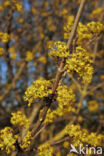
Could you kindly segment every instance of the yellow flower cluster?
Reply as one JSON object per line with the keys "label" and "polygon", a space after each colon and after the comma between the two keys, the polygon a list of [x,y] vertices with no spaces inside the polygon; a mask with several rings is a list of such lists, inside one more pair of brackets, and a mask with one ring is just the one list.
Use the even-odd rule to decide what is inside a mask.
{"label": "yellow flower cluster", "polygon": [[74,16],[69,16],[67,19],[67,24],[68,25],[64,26],[64,31],[65,31],[64,35],[64,39],[69,39],[69,37],[71,30],[73,26],[74,18]]}
{"label": "yellow flower cluster", "polygon": [[47,143],[40,145],[38,148],[40,151],[38,155],[39,156],[53,156],[53,147],[52,147]]}
{"label": "yellow flower cluster", "polygon": [[25,92],[24,100],[29,102],[28,106],[29,105],[30,107],[31,103],[32,103],[36,100],[34,99],[41,98],[45,97],[52,93],[52,90],[50,89],[51,85],[51,82],[49,80],[45,80],[45,79],[41,77],[37,80],[35,80],[31,86],[29,86]]}
{"label": "yellow flower cluster", "polygon": [[53,44],[53,48],[51,50],[49,54],[50,57],[57,57],[55,56],[60,57],[68,57],[69,55],[69,49],[68,51],[66,43],[61,41],[58,41]]}
{"label": "yellow flower cluster", "polygon": [[42,56],[43,57],[39,57],[39,59],[38,59],[41,63],[46,64],[46,57]]}
{"label": "yellow flower cluster", "polygon": [[12,0],[12,2],[9,1],[11,0],[5,0],[3,4],[4,8],[8,8],[6,7],[11,6],[13,7],[14,6],[16,11],[20,11],[22,8],[22,3],[21,3],[16,0]]}
{"label": "yellow flower cluster", "polygon": [[75,94],[74,94],[72,89],[65,85],[61,86],[60,85],[57,89],[57,95],[58,93],[57,97],[58,105],[57,109],[53,110],[53,112],[50,108],[47,112],[46,117],[44,122],[46,123],[51,122],[58,116],[62,116],[67,113],[71,112],[75,112],[75,110],[72,106],[72,105],[75,101]]}
{"label": "yellow flower cluster", "polygon": [[58,109],[57,111],[57,109],[52,111],[50,108],[49,108],[46,115],[44,122],[45,123],[49,123],[53,122],[54,118],[55,120],[56,118],[59,114],[62,114],[62,110],[60,113]]}
{"label": "yellow flower cluster", "polygon": [[66,85],[61,85],[63,86],[58,86],[57,91],[58,97],[57,95],[57,100],[59,104],[59,107],[62,109],[67,109],[68,111],[68,107],[72,105],[75,101],[75,93],[74,95],[73,90]]}
{"label": "yellow flower cluster", "polygon": [[64,8],[61,10],[60,11],[60,15],[64,17],[65,19],[65,17],[68,13],[68,9]]}
{"label": "yellow flower cluster", "polygon": [[54,41],[53,40],[49,40],[48,42],[47,40],[46,46],[48,49],[52,49],[54,45]]}
{"label": "yellow flower cluster", "polygon": [[78,121],[79,123],[83,121],[83,117],[79,115],[78,117]]}
{"label": "yellow flower cluster", "polygon": [[21,3],[16,1],[17,0],[13,0],[13,2],[15,5],[17,11],[20,11],[22,8],[22,4]]}
{"label": "yellow flower cluster", "polygon": [[97,134],[99,135],[95,134],[97,133],[91,132],[87,137],[85,140],[87,143],[96,147],[97,146],[101,146],[101,145],[104,140],[104,136],[101,134]]}
{"label": "yellow flower cluster", "polygon": [[85,83],[90,83],[92,79],[93,69],[92,64],[91,66],[92,61],[91,56],[86,50],[79,46],[77,47],[76,48],[76,52],[72,54],[70,54],[70,59],[69,57],[66,61],[65,69],[66,69],[68,73],[72,74],[74,72],[78,73],[80,79],[81,78],[82,78],[82,82]]}
{"label": "yellow flower cluster", "polygon": [[92,100],[88,102],[88,107],[91,112],[96,112],[97,111],[99,107],[97,101],[96,100]]}
{"label": "yellow flower cluster", "polygon": [[9,127],[5,127],[4,129],[0,130],[0,149],[3,150],[5,149],[8,155],[12,150],[15,150],[15,145],[14,145],[16,142],[17,135],[13,135],[13,129]]}
{"label": "yellow flower cluster", "polygon": [[31,51],[27,51],[26,54],[26,58],[24,59],[28,62],[32,60],[33,60],[34,56],[32,52]]}
{"label": "yellow flower cluster", "polygon": [[77,30],[77,37],[78,35],[77,43],[78,45],[82,45],[84,41],[85,42],[88,41],[92,38],[92,34],[86,25],[85,25],[80,22],[79,22]]}
{"label": "yellow flower cluster", "polygon": [[102,141],[104,140],[104,136],[102,134],[98,134],[98,136],[96,133],[92,132],[93,133],[88,133],[87,129],[81,129],[80,125],[76,125],[72,124],[71,125],[67,125],[65,128],[65,133],[69,135],[72,139],[72,141],[73,145],[77,147],[77,145],[78,147],[80,143],[83,147],[84,143],[86,143],[90,145],[92,145],[96,147],[97,146],[101,146]]}
{"label": "yellow flower cluster", "polygon": [[87,26],[91,33],[95,35],[97,35],[104,31],[104,25],[100,22],[99,21],[97,22],[91,21],[93,22],[88,23]]}
{"label": "yellow flower cluster", "polygon": [[48,17],[47,26],[48,26],[48,30],[51,31],[55,31],[56,29],[56,25],[55,25],[53,20],[52,17]]}
{"label": "yellow flower cluster", "polygon": [[[91,38],[100,34],[100,33],[104,31],[104,25],[100,22],[99,21],[97,22],[92,21],[85,25],[83,23],[79,22],[76,35],[77,37],[77,43],[78,45],[82,45],[83,43],[84,42],[89,41],[91,39],[93,39]],[[64,28],[65,34],[64,32],[64,37],[65,39],[69,39],[69,36],[73,25],[74,17],[72,18],[73,17],[69,17],[70,20],[67,22],[67,26],[65,27]]]}
{"label": "yellow flower cluster", "polygon": [[0,38],[3,43],[7,43],[9,40],[9,35],[6,33],[0,32]]}
{"label": "yellow flower cluster", "polygon": [[10,1],[9,0],[5,0],[3,4],[4,8],[10,6]]}
{"label": "yellow flower cluster", "polygon": [[3,9],[2,5],[1,4],[0,7],[0,13]]}
{"label": "yellow flower cluster", "polygon": [[96,18],[100,18],[98,17],[102,14],[103,10],[102,8],[98,7],[95,9],[94,9],[90,15],[90,16],[91,19]]}
{"label": "yellow flower cluster", "polygon": [[29,131],[28,130],[25,136],[24,136],[22,140],[22,144],[19,146],[23,149],[24,149],[28,148],[31,142],[32,138],[31,132]]}
{"label": "yellow flower cluster", "polygon": [[16,60],[17,54],[15,52],[11,54],[11,59]]}
{"label": "yellow flower cluster", "polygon": [[9,48],[9,53],[14,53],[15,51],[15,46],[14,48],[13,46]]}
{"label": "yellow flower cluster", "polygon": [[16,60],[17,55],[15,49],[15,47],[13,46],[9,48],[9,51],[11,59]]}
{"label": "yellow flower cluster", "polygon": [[67,149],[69,149],[69,143],[70,142],[66,141],[63,143],[63,147]]}
{"label": "yellow flower cluster", "polygon": [[29,120],[26,116],[26,115],[21,112],[22,111],[18,111],[15,113],[11,113],[12,117],[11,118],[11,122],[13,125],[17,125],[21,127],[26,127],[24,128],[28,129],[30,125]]}

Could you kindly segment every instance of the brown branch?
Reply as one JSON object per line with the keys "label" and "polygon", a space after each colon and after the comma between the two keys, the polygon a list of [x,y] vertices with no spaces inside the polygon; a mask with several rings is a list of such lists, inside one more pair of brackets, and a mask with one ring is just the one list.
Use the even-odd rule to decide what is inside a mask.
{"label": "brown branch", "polygon": [[[9,53],[8,49],[9,51],[9,47],[10,39],[5,45],[5,56],[8,67],[9,77],[10,77],[10,81],[12,81],[12,80],[14,76],[13,77],[12,66],[11,60],[9,54]],[[13,11],[14,10],[10,9],[8,15],[9,13],[7,20],[6,27],[6,31],[9,36],[10,36],[11,32],[11,27],[13,16]]]}
{"label": "brown branch", "polygon": [[[79,20],[83,9],[84,8],[85,0],[82,0],[80,4],[80,6],[76,16],[72,30],[70,34],[69,41],[68,39],[67,45],[67,49],[70,50],[73,39],[75,35]],[[57,88],[59,82],[63,73],[63,69],[65,64],[65,58],[62,58],[62,60],[60,66],[58,70],[58,72],[56,76],[56,80],[54,84],[52,89],[52,93],[54,94]]]}
{"label": "brown branch", "polygon": [[30,124],[32,124],[39,111],[41,107],[41,101],[37,102],[39,103],[34,104],[32,113],[31,114],[29,118],[30,122]]}
{"label": "brown branch", "polygon": [[99,88],[104,86],[104,82],[100,83],[96,86],[89,90],[87,93],[88,94],[98,89]]}
{"label": "brown branch", "polygon": [[46,127],[46,125],[43,125],[43,127],[41,127],[39,131],[34,135],[33,139],[35,139]]}
{"label": "brown branch", "polygon": [[54,141],[50,142],[50,145],[53,146],[64,142],[65,141],[69,140],[69,136],[66,137],[61,139],[57,141]]}
{"label": "brown branch", "polygon": [[[102,35],[102,33],[100,36],[96,38],[94,47],[94,51],[93,62],[94,64],[95,61],[98,48],[98,44],[100,39],[101,39]],[[100,16],[100,21],[104,20],[103,19],[104,13],[104,2],[103,4],[103,12]]]}
{"label": "brown branch", "polygon": [[35,132],[36,133],[40,126],[43,122],[46,116],[47,110],[48,112],[48,107],[46,105],[44,108],[44,112],[42,114],[39,118],[35,125],[34,124],[34,128],[32,130],[32,134],[34,137]]}
{"label": "brown branch", "polygon": [[98,48],[98,38],[95,42],[94,49],[94,53],[93,60],[93,64],[95,61]]}
{"label": "brown branch", "polygon": [[[82,0],[81,2],[76,16],[72,30],[68,41],[67,44],[67,49],[69,50],[71,47],[72,42],[76,32],[77,27],[81,14],[84,7],[85,1],[87,0]],[[60,80],[63,73],[63,71],[65,63],[65,58],[62,58],[62,60],[59,68],[57,73],[55,83],[53,85],[52,90],[52,94],[51,98],[53,97],[56,90],[58,86]],[[52,101],[50,101],[49,106],[45,106],[44,109],[43,113],[42,114],[40,118],[39,116],[39,119],[34,126],[33,130],[32,131],[32,135],[34,135],[39,128],[40,126],[43,122],[46,116],[46,114],[50,105],[51,105]]]}

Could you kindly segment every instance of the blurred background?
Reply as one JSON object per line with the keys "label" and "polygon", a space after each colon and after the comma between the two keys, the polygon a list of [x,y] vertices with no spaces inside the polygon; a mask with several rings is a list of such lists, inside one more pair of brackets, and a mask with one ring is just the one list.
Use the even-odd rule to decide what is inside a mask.
{"label": "blurred background", "polygon": [[[54,41],[64,41],[64,27],[66,24],[69,16],[75,16],[77,12],[80,2],[80,0],[19,0],[0,0],[0,129],[6,126],[11,126],[10,119],[10,114],[14,111],[21,110],[25,112],[28,117],[34,106],[33,104],[29,109],[27,106],[27,102],[25,102],[23,98],[25,90],[31,85],[32,81],[37,79],[41,76],[48,80],[54,79],[56,74],[59,60],[53,60],[48,56],[49,50],[49,45]],[[97,45],[96,55],[94,63],[94,72],[93,79],[88,89],[92,91],[86,97],[83,101],[83,106],[80,113],[77,118],[78,122],[91,131],[95,131],[102,132],[104,127],[104,35],[95,43],[90,45],[90,50],[94,51],[93,50]],[[104,1],[100,0],[94,1],[88,0],[86,4],[80,20],[84,24],[85,24],[91,21],[100,21],[104,23]],[[76,93],[78,101],[79,94],[75,84],[72,81],[68,75],[64,79],[65,84],[69,85],[70,84],[72,85]],[[62,129],[62,127],[64,120],[60,119],[58,126],[59,129]],[[53,127],[51,127],[52,131],[56,132]],[[93,11],[99,9],[95,13]]]}

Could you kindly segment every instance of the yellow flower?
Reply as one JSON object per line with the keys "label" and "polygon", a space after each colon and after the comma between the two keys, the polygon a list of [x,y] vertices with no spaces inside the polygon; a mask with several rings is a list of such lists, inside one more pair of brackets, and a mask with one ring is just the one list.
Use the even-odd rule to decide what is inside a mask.
{"label": "yellow flower", "polygon": [[102,80],[104,80],[104,75],[101,75],[100,78]]}
{"label": "yellow flower", "polygon": [[68,149],[69,147],[69,143],[70,142],[66,141],[63,143],[63,147]]}
{"label": "yellow flower", "polygon": [[89,41],[92,37],[92,33],[89,31],[88,27],[80,22],[79,22],[77,30],[78,39],[77,42],[78,45],[82,45],[84,43],[82,42],[86,42]]}
{"label": "yellow flower", "polygon": [[51,31],[55,31],[56,30],[56,26],[53,24],[49,24],[48,26],[48,30]]}
{"label": "yellow flower", "polygon": [[14,47],[10,47],[9,50],[10,53],[14,53],[15,52],[15,48]]}
{"label": "yellow flower", "polygon": [[66,15],[68,12],[68,10],[64,8],[61,12],[61,15]]}
{"label": "yellow flower", "polygon": [[47,41],[47,45],[46,43],[47,48],[51,49],[51,47],[52,49],[54,45],[54,41],[52,40]]}
{"label": "yellow flower", "polygon": [[57,100],[59,104],[59,107],[65,109],[69,110],[68,109],[70,104],[70,107],[75,101],[75,94],[74,94],[72,89],[65,85],[61,85],[63,86],[58,86],[57,91],[58,97],[57,95]]}
{"label": "yellow flower", "polygon": [[81,122],[83,121],[83,117],[82,116],[78,116],[78,121]]}
{"label": "yellow flower", "polygon": [[35,14],[37,13],[37,10],[34,8],[32,8],[32,13]]}
{"label": "yellow flower", "polygon": [[13,52],[11,56],[12,59],[15,60],[17,55],[15,55],[17,54]]}
{"label": "yellow flower", "polygon": [[40,38],[43,39],[44,37],[44,33],[41,32],[40,34]]}
{"label": "yellow flower", "polygon": [[41,145],[37,148],[40,150],[39,155],[40,156],[53,156],[53,147],[51,146],[47,143]]}
{"label": "yellow flower", "polygon": [[27,51],[26,54],[26,58],[25,58],[28,63],[30,61],[33,60],[34,56],[32,52],[31,51]]}
{"label": "yellow flower", "polygon": [[94,9],[90,15],[91,20],[92,19],[95,18],[99,18],[99,17],[103,11],[103,8],[97,7],[98,8]]}
{"label": "yellow flower", "polygon": [[43,57],[39,57],[39,61],[44,64],[46,64],[46,57],[42,56]]}
{"label": "yellow flower", "polygon": [[67,59],[66,62],[65,68],[69,74],[73,74],[73,72],[79,73],[78,74],[80,79],[82,79],[82,83],[90,83],[92,79],[93,72],[93,68],[91,64],[92,64],[92,59],[90,53],[89,53],[84,49],[82,47],[78,46],[77,48],[76,46],[76,52],[72,54],[70,54],[70,58]]}
{"label": "yellow flower", "polygon": [[96,112],[98,109],[99,108],[98,104],[96,100],[93,100],[88,102],[88,107],[91,112]]}
{"label": "yellow flower", "polygon": [[5,7],[11,6],[10,5],[10,1],[9,0],[5,0],[3,4],[4,6]]}
{"label": "yellow flower", "polygon": [[11,113],[12,117],[11,118],[11,122],[13,125],[17,125],[21,127],[26,127],[24,128],[28,129],[30,125],[29,120],[25,115],[26,114],[24,114],[20,111],[15,112],[17,113]]}
{"label": "yellow flower", "polygon": [[24,19],[23,18],[19,18],[18,21],[19,23],[23,23],[24,21]]}
{"label": "yellow flower", "polygon": [[[93,22],[90,22],[87,24],[86,25],[80,22],[79,22],[76,34],[77,38],[77,43],[78,45],[82,45],[92,39],[95,35],[99,35],[100,33],[104,31],[104,26],[101,22],[97,22],[91,21]],[[69,16],[69,18],[67,22],[67,24],[64,28],[65,34],[64,32],[64,37],[65,39],[69,39],[70,33],[73,25],[74,19],[74,17],[73,16]]]}
{"label": "yellow flower", "polygon": [[58,56],[59,57],[68,57],[69,55],[69,49],[68,51],[66,43],[61,41],[58,41],[53,44],[53,48],[51,50],[49,54],[49,56],[54,57]]}
{"label": "yellow flower", "polygon": [[28,131],[24,137],[23,136],[22,142],[20,146],[23,150],[24,149],[28,148],[31,142],[32,136],[30,131]]}
{"label": "yellow flower", "polygon": [[48,4],[47,0],[44,4],[45,6],[45,8],[47,8],[49,4]]}
{"label": "yellow flower", "polygon": [[45,17],[48,15],[47,12],[44,11],[44,13],[43,11],[41,15]]}
{"label": "yellow flower", "polygon": [[1,46],[0,48],[0,56],[2,56],[4,52],[4,50]]}
{"label": "yellow flower", "polygon": [[64,39],[69,39],[70,33],[71,32],[74,20],[74,16],[70,15],[72,16],[70,16],[67,18],[67,22],[65,26],[64,27],[64,31],[65,31],[64,35]]}
{"label": "yellow flower", "polygon": [[22,3],[18,2],[17,0],[13,0],[14,6],[15,4],[16,11],[20,11],[22,8]]}
{"label": "yellow flower", "polygon": [[69,135],[72,139],[72,144],[77,147],[78,147],[80,143],[82,147],[86,142],[88,144],[96,147],[97,146],[101,146],[102,141],[103,143],[104,137],[102,134],[98,134],[98,135],[95,133],[94,132],[88,133],[87,129],[83,129],[79,126],[81,125],[77,125],[71,124],[72,125],[67,125],[65,128],[65,133]]}
{"label": "yellow flower", "polygon": [[97,35],[104,31],[104,25],[100,22],[99,21],[97,22],[91,21],[93,22],[88,23],[87,25],[88,29],[92,32],[90,33],[93,33]]}
{"label": "yellow flower", "polygon": [[[9,40],[9,35],[7,33],[3,33],[0,35],[1,37],[1,41],[4,43],[7,43]],[[1,35],[2,35],[3,36],[1,36]]]}
{"label": "yellow flower", "polygon": [[17,11],[20,11],[22,8],[22,4],[20,3],[16,3],[16,7]]}
{"label": "yellow flower", "polygon": [[3,150],[5,149],[8,155],[11,151],[15,150],[15,145],[13,145],[17,142],[16,141],[17,136],[15,135],[13,135],[13,129],[9,127],[5,127],[5,128],[0,130],[0,149]]}
{"label": "yellow flower", "polygon": [[0,32],[0,38],[2,38],[3,34],[3,32]]}
{"label": "yellow flower", "polygon": [[29,102],[28,106],[29,105],[30,106],[32,102],[36,101],[35,100],[35,99],[40,98],[46,97],[47,96],[52,93],[52,90],[50,89],[51,85],[51,82],[49,80],[45,80],[45,79],[41,77],[37,80],[35,80],[31,86],[29,86],[25,92],[24,100]]}
{"label": "yellow flower", "polygon": [[61,156],[61,154],[62,153],[58,152],[57,151],[56,156]]}
{"label": "yellow flower", "polygon": [[0,5],[0,11],[4,10],[3,9],[2,5]]}
{"label": "yellow flower", "polygon": [[57,89],[57,95],[58,93],[57,98],[58,105],[57,109],[52,111],[51,109],[48,109],[44,123],[54,122],[52,121],[58,117],[58,116],[62,116],[66,114],[67,113],[71,112],[75,112],[75,108],[72,107],[72,105],[75,101],[75,94],[74,94],[72,89],[67,87],[66,85],[62,85],[64,86],[59,86]]}

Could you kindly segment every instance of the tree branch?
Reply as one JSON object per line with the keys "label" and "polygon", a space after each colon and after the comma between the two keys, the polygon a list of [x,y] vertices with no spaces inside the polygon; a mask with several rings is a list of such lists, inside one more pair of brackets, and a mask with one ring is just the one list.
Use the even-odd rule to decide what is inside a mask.
{"label": "tree branch", "polygon": [[[67,49],[69,50],[71,47],[72,42],[75,35],[78,23],[80,19],[81,14],[84,7],[85,1],[87,0],[82,0],[81,2],[76,16],[72,30],[68,41],[67,44]],[[52,90],[52,94],[51,98],[53,98],[55,92],[58,86],[60,80],[63,73],[63,69],[65,64],[65,60],[67,59],[64,58],[63,57],[59,68],[57,73],[55,83],[53,85]],[[32,135],[34,135],[39,128],[40,126],[43,122],[46,116],[46,114],[50,105],[51,105],[52,101],[52,99],[49,104],[49,106],[45,106],[44,108],[44,112],[42,114],[40,118],[39,116],[39,119],[34,126],[33,130],[32,131]]]}

